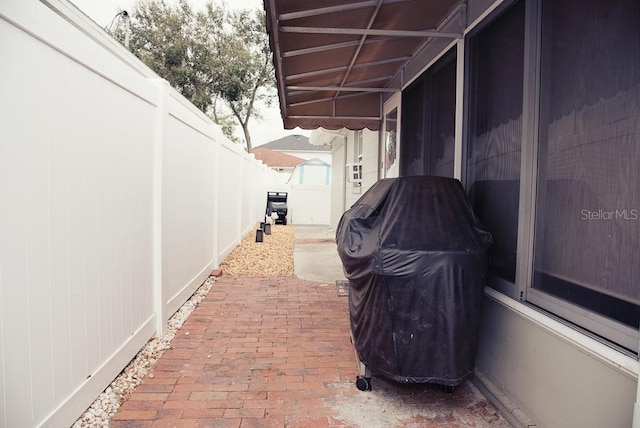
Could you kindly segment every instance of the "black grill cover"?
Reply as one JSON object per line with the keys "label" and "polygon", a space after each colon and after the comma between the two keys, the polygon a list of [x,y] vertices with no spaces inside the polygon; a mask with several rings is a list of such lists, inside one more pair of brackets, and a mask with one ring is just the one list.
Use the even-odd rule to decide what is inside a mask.
{"label": "black grill cover", "polygon": [[337,248],[350,286],[349,299],[351,330],[359,359],[372,371],[401,382],[434,383],[456,387],[473,371],[477,346],[478,328],[486,269],[486,253],[491,244],[491,235],[480,228],[459,180],[439,177],[415,176],[380,180],[356,202],[340,219],[336,236]]}

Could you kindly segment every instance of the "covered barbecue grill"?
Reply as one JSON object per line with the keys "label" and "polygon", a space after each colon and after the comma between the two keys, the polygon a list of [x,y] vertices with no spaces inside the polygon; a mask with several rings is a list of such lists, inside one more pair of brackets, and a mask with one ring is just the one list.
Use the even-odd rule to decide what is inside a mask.
{"label": "covered barbecue grill", "polygon": [[266,216],[269,218],[274,211],[279,216],[274,222],[286,225],[287,223],[287,216],[288,212],[287,201],[288,192],[267,192],[267,197]]}
{"label": "covered barbecue grill", "polygon": [[481,229],[459,181],[440,177],[415,176],[381,180],[362,196],[353,207],[344,213],[337,228],[336,243],[349,285],[349,306],[352,338],[360,361],[366,368],[366,375],[357,379],[358,389],[370,389],[371,372],[402,382],[439,384],[452,392],[474,369],[480,315],[486,269],[486,254],[491,242],[490,234]]}

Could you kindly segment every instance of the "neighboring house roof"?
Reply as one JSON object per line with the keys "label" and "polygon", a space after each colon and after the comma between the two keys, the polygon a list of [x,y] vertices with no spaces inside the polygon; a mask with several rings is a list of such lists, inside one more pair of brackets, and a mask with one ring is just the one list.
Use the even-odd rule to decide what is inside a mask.
{"label": "neighboring house roof", "polygon": [[292,168],[306,160],[304,159],[284,153],[272,150],[263,146],[253,148],[252,152],[257,160],[261,161],[266,165],[272,168]]}
{"label": "neighboring house roof", "polygon": [[270,142],[261,146],[272,150],[283,151],[294,151],[317,152],[331,152],[331,146],[318,146],[310,144],[308,137],[300,135],[291,135]]}

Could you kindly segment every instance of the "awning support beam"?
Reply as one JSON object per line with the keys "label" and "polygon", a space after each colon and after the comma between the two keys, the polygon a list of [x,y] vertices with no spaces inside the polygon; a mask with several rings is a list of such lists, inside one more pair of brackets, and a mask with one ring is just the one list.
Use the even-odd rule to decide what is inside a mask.
{"label": "awning support beam", "polygon": [[[288,104],[289,107],[294,107],[318,103],[329,102],[333,102],[335,101],[333,97],[324,97],[326,98],[297,102]],[[368,95],[368,93],[356,92],[358,93],[352,93],[339,95],[335,100],[343,100],[349,98],[357,97],[359,96]]]}
{"label": "awning support beam", "polygon": [[[318,46],[316,47],[306,48],[288,51],[284,51],[283,56],[285,58],[316,53],[321,52],[346,48],[355,47],[360,44],[360,40],[354,40],[352,41]],[[365,41],[365,45],[374,43],[378,43],[385,42],[392,39],[388,37],[382,38],[369,39]]]}
{"label": "awning support beam", "polygon": [[[340,87],[344,85],[354,65],[367,38],[366,34],[365,35],[360,36],[360,42],[353,55],[348,68],[344,74],[342,79],[340,83]],[[379,12],[384,0],[377,0],[377,4],[375,9],[371,16],[366,28],[371,29],[374,21]],[[337,92],[334,97],[334,100],[340,94]]]}
{"label": "awning support beam", "polygon": [[[370,1],[365,1],[336,6],[326,7],[296,12],[287,13],[279,15],[279,21],[283,21],[316,16],[333,13],[339,13],[351,10],[376,7],[378,1],[374,0],[368,0]],[[400,2],[405,2],[409,0],[385,0],[384,5]]]}
{"label": "awning support beam", "polygon": [[381,120],[381,117],[370,116],[369,117],[363,116],[315,116],[311,115],[307,116],[300,116],[294,115],[292,116],[287,116],[287,118],[292,119],[312,119],[335,120],[348,120],[371,121],[376,121]]}
{"label": "awning support beam", "polygon": [[[286,81],[289,81],[304,78],[311,77],[343,71],[349,68],[346,66],[340,66],[326,69],[318,70],[287,76],[285,78]],[[412,57],[406,56],[401,57],[393,58],[388,59],[365,63],[357,64],[353,66],[354,69],[363,68],[386,64],[398,62],[406,61]]]}
{"label": "awning support beam", "polygon": [[327,91],[350,92],[383,92],[394,93],[399,91],[399,89],[389,88],[362,87],[335,86],[289,86],[285,87],[289,90],[300,91]]}
{"label": "awning support beam", "polygon": [[346,35],[369,36],[407,37],[425,38],[425,37],[461,39],[462,37],[461,33],[440,32],[436,30],[422,30],[418,31],[408,30],[393,30],[371,29],[338,28],[320,27],[305,27],[283,26],[279,28],[281,32],[292,33],[317,34],[331,34]]}
{"label": "awning support beam", "polygon": [[[378,82],[385,82],[391,79],[394,76],[389,75],[383,76],[375,78],[368,79],[357,81],[352,81],[345,83],[344,87],[357,87],[361,85]],[[307,92],[303,91],[298,92],[296,91],[292,91],[287,94],[291,97],[304,94]],[[399,90],[401,89],[396,89]]]}

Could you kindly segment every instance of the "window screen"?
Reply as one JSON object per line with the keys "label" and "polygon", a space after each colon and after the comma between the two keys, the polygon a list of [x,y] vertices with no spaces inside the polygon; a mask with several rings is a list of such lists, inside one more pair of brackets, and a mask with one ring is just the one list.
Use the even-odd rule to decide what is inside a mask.
{"label": "window screen", "polygon": [[493,275],[511,282],[515,282],[516,250],[517,240],[522,129],[524,53],[524,32],[525,14],[524,1],[518,2],[470,39],[470,71],[469,126],[466,157],[466,186],[475,211],[486,229],[492,233],[494,243],[489,252],[489,270]]}
{"label": "window screen", "polygon": [[401,123],[403,139],[403,149],[401,155],[401,166],[400,171],[402,176],[406,176],[425,175],[424,168],[424,147],[426,138],[425,133],[424,113],[425,109],[425,77],[421,76],[402,92],[402,118]]}
{"label": "window screen", "polygon": [[533,287],[591,310],[638,329],[640,294],[640,4],[637,0],[554,0],[543,2],[538,184],[537,189]]}
{"label": "window screen", "polygon": [[403,92],[402,103],[402,129],[403,149],[401,155],[401,172],[402,176],[417,175],[431,175],[449,177],[453,177],[454,171],[456,80],[456,53],[454,49],[435,63],[430,69],[425,72]]}
{"label": "window screen", "polygon": [[455,127],[456,81],[456,56],[454,51],[443,58],[434,66],[432,75],[431,108],[429,114],[430,124],[429,153],[427,160],[427,170],[429,175],[448,177],[453,177],[454,171]]}

